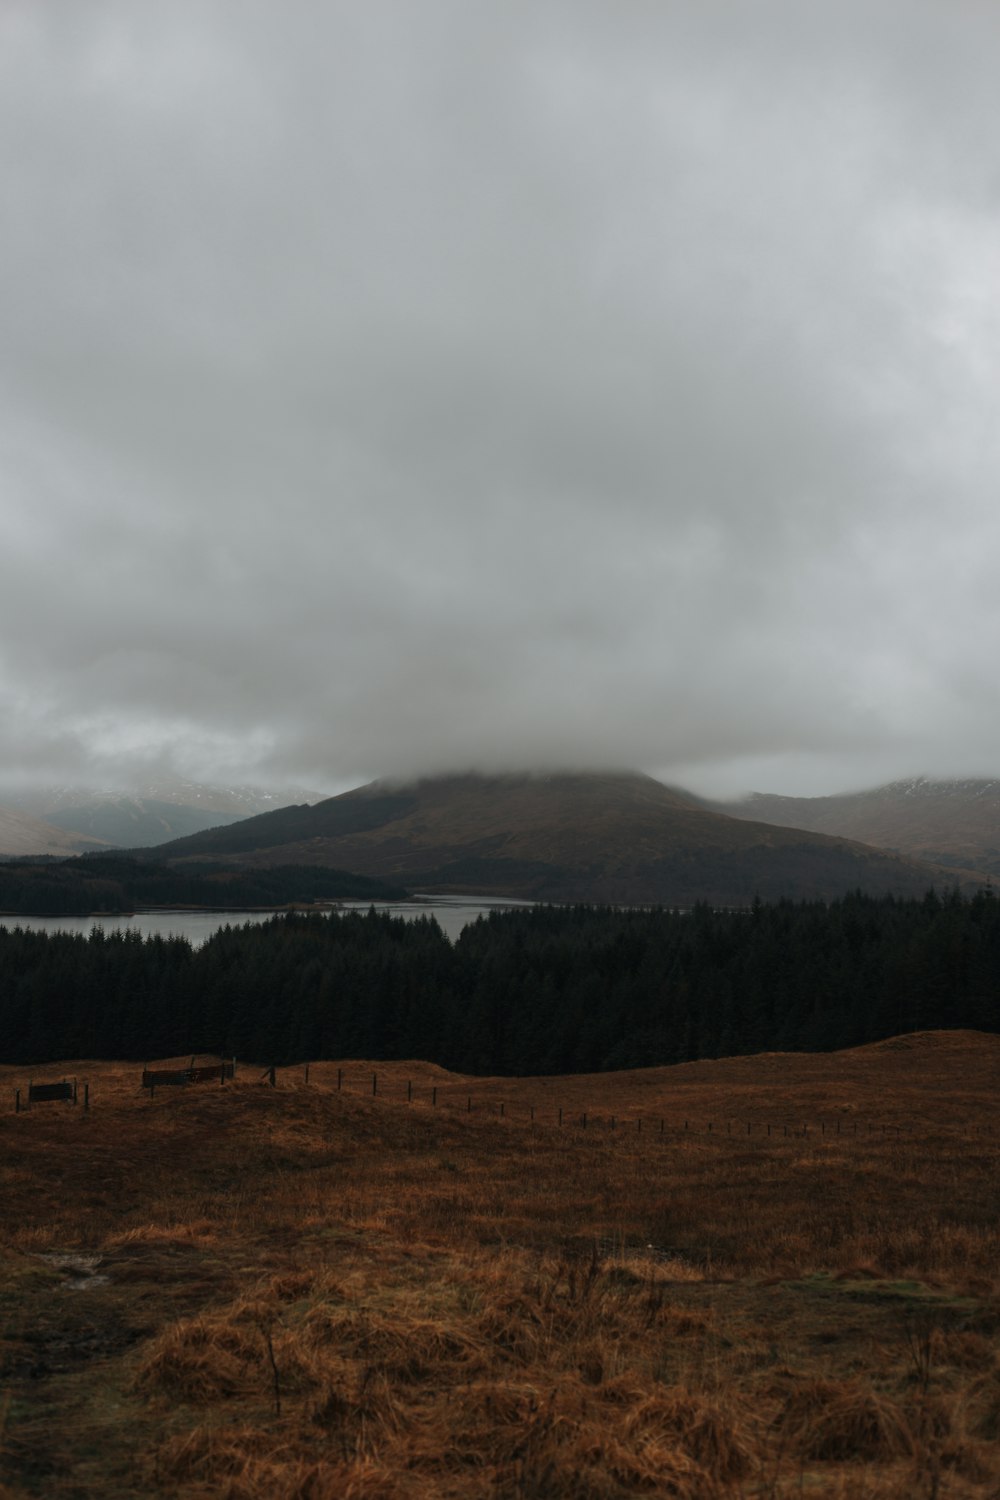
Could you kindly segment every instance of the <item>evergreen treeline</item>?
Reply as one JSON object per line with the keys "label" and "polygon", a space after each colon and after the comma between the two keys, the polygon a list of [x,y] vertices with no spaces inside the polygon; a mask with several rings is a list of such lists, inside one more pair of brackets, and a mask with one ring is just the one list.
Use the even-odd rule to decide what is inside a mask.
{"label": "evergreen treeline", "polygon": [[123,912],[151,906],[197,906],[227,909],[340,899],[389,900],[403,897],[407,892],[380,880],[324,867],[287,865],[257,870],[218,863],[173,867],[123,856],[100,854],[55,861],[0,863],[0,912],[18,915],[88,915],[100,912]]}
{"label": "evergreen treeline", "polygon": [[988,890],[968,900],[956,893],[913,901],[855,895],[830,904],[786,902],[730,913],[701,906],[688,913],[585,907],[548,907],[491,913],[450,944],[432,917],[409,921],[373,911],[332,916],[291,913],[261,925],[224,928],[196,951],[184,940],[92,932],[89,937],[0,928],[0,1061],[25,1064],[74,1057],[147,1059],[191,1052],[221,1052],[263,1064],[329,1057],[426,1058],[463,1072],[523,1074],[592,1071],[770,1050],[829,1050],[916,1029],[963,1027],[1000,1031],[1000,901]]}

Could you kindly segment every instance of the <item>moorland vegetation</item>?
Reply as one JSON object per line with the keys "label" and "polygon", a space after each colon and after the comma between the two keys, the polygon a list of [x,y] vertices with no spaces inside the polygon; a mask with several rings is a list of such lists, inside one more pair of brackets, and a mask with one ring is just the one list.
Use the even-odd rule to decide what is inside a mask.
{"label": "moorland vegetation", "polygon": [[[0,1492],[5,1500],[61,1495],[97,1500],[153,1495],[190,1500],[656,1500],[802,1500],[988,1500],[1000,1487],[1000,1095],[1000,1038],[982,1034],[926,1031],[846,1052],[748,1057],[632,1072],[525,1079],[464,1077],[424,1063],[361,1060],[279,1071],[275,1088],[241,1068],[234,1083],[142,1094],[135,1066],[77,1061],[44,1070],[90,1080],[91,1111],[59,1103],[0,1113]],[[0,1067],[0,1099],[25,1080],[21,1070]]]}

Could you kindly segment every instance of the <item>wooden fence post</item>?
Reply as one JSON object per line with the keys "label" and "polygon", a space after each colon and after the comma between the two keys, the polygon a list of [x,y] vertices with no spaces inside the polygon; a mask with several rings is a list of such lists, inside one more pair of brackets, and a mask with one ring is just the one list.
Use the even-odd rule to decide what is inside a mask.
{"label": "wooden fence post", "polygon": [[21,1090],[17,1087],[15,1090],[15,1113],[19,1113],[21,1105]]}
{"label": "wooden fence post", "polygon": [[372,1079],[372,1093],[373,1097],[377,1097],[377,1072],[373,1072]]}
{"label": "wooden fence post", "polygon": [[504,1102],[501,1101],[499,1110],[500,1118],[503,1119],[505,1115],[505,1107]]}
{"label": "wooden fence post", "polygon": [[89,1082],[84,1082],[84,1112],[89,1112]]}
{"label": "wooden fence post", "polygon": [[559,1106],[558,1117],[558,1123],[561,1127],[563,1123],[563,1108]]}

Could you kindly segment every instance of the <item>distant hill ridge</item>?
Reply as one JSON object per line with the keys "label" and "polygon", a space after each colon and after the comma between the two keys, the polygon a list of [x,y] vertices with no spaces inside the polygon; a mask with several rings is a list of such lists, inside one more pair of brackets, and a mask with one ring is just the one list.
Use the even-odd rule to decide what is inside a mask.
{"label": "distant hill ridge", "polygon": [[735,906],[784,897],[826,899],[853,889],[918,896],[943,879],[942,871],[837,837],[735,817],[704,806],[694,797],[634,772],[444,776],[405,783],[376,782],[311,806],[292,806],[159,846],[155,857],[172,860],[223,857],[250,864],[322,863],[402,882],[415,889],[487,892],[557,901],[598,901],[689,905],[698,900]]}
{"label": "distant hill ridge", "polygon": [[1000,779],[937,779],[921,777],[904,778],[865,791],[810,798],[755,793],[736,803],[701,803],[709,809],[737,818],[796,827],[852,839],[943,866],[979,870],[1000,876]]}
{"label": "distant hill ridge", "polygon": [[91,852],[106,847],[101,840],[78,833],[71,833],[47,821],[42,820],[16,808],[0,807],[0,858],[19,858],[42,855],[57,858],[64,858],[83,852]]}
{"label": "distant hill ridge", "polygon": [[[0,803],[8,802],[12,810],[41,820],[65,833],[59,853],[69,853],[101,843],[123,848],[143,848],[237,821],[292,802],[316,802],[323,795],[296,787],[273,791],[247,785],[224,787],[192,782],[175,777],[161,777],[128,790],[53,785],[0,793]],[[23,853],[51,852],[40,843],[28,841]]]}

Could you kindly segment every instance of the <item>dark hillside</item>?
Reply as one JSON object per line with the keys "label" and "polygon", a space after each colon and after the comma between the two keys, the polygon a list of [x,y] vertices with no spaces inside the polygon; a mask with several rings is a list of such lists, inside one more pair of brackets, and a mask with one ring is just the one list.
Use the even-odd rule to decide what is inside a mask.
{"label": "dark hillside", "polygon": [[226,857],[256,866],[316,863],[336,866],[430,890],[478,891],[556,901],[586,900],[686,905],[702,899],[719,905],[744,905],[755,897],[828,899],[855,888],[913,896],[949,879],[941,871],[846,840],[733,818],[699,805],[695,799],[639,774],[581,774],[442,777],[399,786],[377,782],[312,806],[292,807],[159,846],[154,857],[171,861]]}
{"label": "dark hillside", "polygon": [[152,907],[190,907],[225,910],[354,899],[380,901],[399,899],[406,891],[383,881],[321,866],[277,866],[259,869],[207,863],[178,868],[138,860],[121,854],[103,854],[60,861],[0,863],[0,915],[70,915],[123,912]]}

